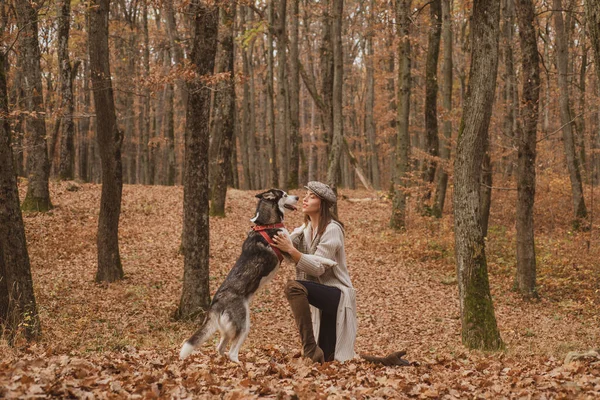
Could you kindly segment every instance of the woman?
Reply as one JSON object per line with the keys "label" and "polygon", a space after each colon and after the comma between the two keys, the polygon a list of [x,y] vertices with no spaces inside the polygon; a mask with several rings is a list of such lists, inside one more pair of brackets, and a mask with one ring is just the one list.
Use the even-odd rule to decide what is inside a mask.
{"label": "woman", "polygon": [[[347,269],[344,242],[344,226],[330,209],[338,200],[333,190],[327,185],[320,182],[312,181],[306,185],[307,192],[303,200],[304,224],[292,232],[288,238],[283,232],[273,238],[274,246],[289,254],[296,264],[296,280],[287,281],[285,293],[292,310],[302,342],[304,356],[316,362],[337,360],[342,362],[355,357],[354,346],[357,329],[355,292]],[[365,360],[386,365],[411,365],[401,357],[406,353],[402,351],[392,353],[385,357],[360,355]]]}
{"label": "woman", "polygon": [[296,264],[296,280],[291,280],[286,284],[285,291],[301,336],[304,356],[318,362],[337,360],[345,361],[354,357],[354,344],[357,330],[355,292],[347,269],[344,245],[344,230],[343,225],[332,212],[331,207],[338,201],[334,192],[328,185],[313,180],[306,185],[307,192],[303,200],[302,208],[305,218],[305,224],[293,231],[289,237],[281,233],[273,239],[276,247],[289,254]]}

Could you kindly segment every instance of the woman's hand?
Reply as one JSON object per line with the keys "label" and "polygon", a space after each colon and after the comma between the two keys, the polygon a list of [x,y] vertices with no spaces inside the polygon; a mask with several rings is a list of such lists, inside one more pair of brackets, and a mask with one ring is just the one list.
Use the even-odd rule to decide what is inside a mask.
{"label": "woman's hand", "polygon": [[291,241],[290,237],[283,232],[278,232],[273,238],[274,246],[284,252],[289,253],[294,249],[295,249]]}
{"label": "woman's hand", "polygon": [[300,259],[302,255],[293,245],[289,236],[283,232],[278,232],[273,238],[273,242],[272,246],[277,248],[284,252],[289,254],[292,259],[297,263]]}

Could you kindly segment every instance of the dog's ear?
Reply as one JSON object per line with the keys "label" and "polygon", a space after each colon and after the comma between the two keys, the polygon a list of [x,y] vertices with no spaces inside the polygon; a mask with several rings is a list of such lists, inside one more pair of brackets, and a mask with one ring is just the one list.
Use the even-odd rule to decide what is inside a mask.
{"label": "dog's ear", "polygon": [[260,199],[271,200],[276,200],[278,197],[274,191],[273,189],[270,190],[265,192],[259,193],[261,194],[256,195],[256,198]]}

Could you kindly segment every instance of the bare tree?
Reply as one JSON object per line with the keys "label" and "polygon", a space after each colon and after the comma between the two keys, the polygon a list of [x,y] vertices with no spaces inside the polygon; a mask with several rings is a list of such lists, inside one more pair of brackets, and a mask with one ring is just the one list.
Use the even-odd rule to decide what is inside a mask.
{"label": "bare tree", "polygon": [[583,192],[579,161],[576,154],[574,138],[572,129],[573,123],[569,101],[568,62],[568,46],[562,13],[562,0],[553,0],[554,18],[556,33],[556,49],[558,76],[560,113],[561,117],[564,149],[571,184],[572,198],[575,217],[574,224],[577,229],[587,216],[587,211],[584,199]]}
{"label": "bare tree", "polygon": [[503,345],[497,326],[490,292],[480,208],[480,180],[482,163],[488,138],[488,131],[494,97],[498,64],[499,4],[498,0],[475,0],[473,4],[471,64],[467,91],[458,139],[454,171],[455,185],[454,189],[455,243],[463,344],[468,347],[490,350],[500,349]]}
{"label": "bare tree", "polygon": [[[595,68],[597,76],[597,83],[600,87],[600,0],[586,0],[586,10],[587,24],[589,32],[591,44],[593,51],[595,63]],[[593,184],[598,185],[600,182],[600,128],[593,136],[592,145],[594,150],[592,164]]]}
{"label": "bare tree", "polygon": [[[452,22],[450,8],[450,0],[442,0],[442,27],[443,55],[443,62],[441,70],[442,80],[441,92],[442,96],[442,104],[444,112],[443,123],[443,134],[440,146],[440,155],[441,159],[448,163],[450,158],[451,146],[452,122],[450,113],[452,109],[452,86],[453,76],[452,72],[453,64],[452,55],[453,41]],[[441,168],[438,168],[436,189],[432,214],[440,219],[443,212],[445,201],[448,179],[447,165],[442,164]]]}
{"label": "bare tree", "polygon": [[70,27],[70,18],[71,16],[69,0],[62,0],[59,7],[58,30],[58,60],[60,75],[60,92],[61,96],[60,117],[59,117],[61,133],[60,134],[60,151],[59,178],[65,180],[70,180],[74,179],[74,168],[75,150],[74,137],[75,127],[73,119],[74,104],[73,93],[73,81],[77,73],[80,61],[77,61],[72,65],[69,58],[69,52],[68,43]]}
{"label": "bare tree", "polygon": [[214,99],[212,130],[210,145],[211,169],[211,205],[210,214],[214,216],[224,216],[227,187],[227,180],[228,170],[231,166],[230,157],[234,132],[235,108],[234,53],[234,37],[235,3],[232,1],[220,8],[219,49],[216,58],[215,72],[219,74],[228,73],[228,78],[220,81]]}
{"label": "bare tree", "polygon": [[10,133],[10,126],[7,118],[8,112],[7,83],[5,73],[6,49],[0,48],[0,194],[0,250],[0,328],[6,329],[10,342],[18,332],[19,327],[23,327],[25,338],[30,339],[37,339],[41,333],[40,323],[34,293],[24,227],[21,211],[19,207],[19,196],[11,148]]}
{"label": "bare tree", "polygon": [[535,167],[536,153],[536,141],[537,125],[539,114],[540,80],[540,72],[539,57],[537,45],[537,33],[535,29],[535,10],[532,0],[515,0],[519,29],[522,58],[522,70],[523,78],[521,123],[517,138],[518,150],[518,193],[516,227],[517,231],[517,268],[515,278],[515,287],[523,295],[527,297],[537,297],[536,286],[536,267],[533,213],[536,186],[535,185],[536,171]]}
{"label": "bare tree", "polygon": [[343,0],[333,0],[332,7],[332,25],[333,61],[333,101],[332,106],[333,114],[333,132],[332,145],[329,157],[329,163],[327,173],[327,181],[329,185],[335,188],[339,179],[339,173],[340,159],[343,149],[343,69],[342,32]]}
{"label": "bare tree", "polygon": [[410,151],[409,119],[410,111],[411,77],[411,53],[409,33],[410,28],[411,0],[396,0],[396,20],[399,39],[398,50],[399,58],[398,79],[398,114],[395,173],[392,214],[390,224],[393,229],[404,229],[406,222],[406,196],[405,189],[408,183],[407,181],[410,168],[410,163],[409,159]]}
{"label": "bare tree", "polygon": [[292,0],[290,24],[290,46],[289,69],[289,87],[290,91],[289,96],[290,102],[289,106],[290,112],[290,130],[289,134],[290,148],[290,164],[287,188],[292,189],[298,188],[299,182],[299,168],[300,164],[299,149],[301,142],[301,138],[299,130],[300,126],[300,92],[299,67],[299,0]]}
{"label": "bare tree", "polygon": [[123,278],[123,270],[119,250],[118,234],[122,192],[122,171],[121,150],[123,135],[117,125],[109,62],[108,23],[110,0],[93,0],[89,10],[89,54],[92,85],[96,115],[97,140],[99,149],[102,167],[102,189],[97,239],[98,255],[98,267],[95,281],[105,281],[112,282]]}
{"label": "bare tree", "polygon": [[[442,23],[442,7],[441,0],[434,0],[429,4],[430,10],[430,27],[428,39],[428,44],[426,64],[425,113],[425,149],[430,158],[424,164],[425,170],[424,179],[427,184],[433,183],[437,167],[437,158],[439,154],[438,121],[437,104],[438,84],[437,73]],[[429,200],[432,191],[428,188],[424,199]]]}
{"label": "bare tree", "polygon": [[209,194],[208,177],[209,157],[206,151],[209,147],[209,123],[211,90],[205,83],[206,78],[213,74],[217,47],[219,12],[217,6],[205,4],[202,0],[195,0],[192,4],[195,19],[190,60],[195,70],[196,78],[188,84],[188,97],[185,144],[183,245],[184,259],[184,270],[182,294],[176,316],[180,319],[192,319],[206,310],[210,303],[209,280]]}
{"label": "bare tree", "polygon": [[376,30],[375,23],[376,14],[375,13],[375,1],[371,0],[369,4],[368,31],[365,39],[366,53],[365,65],[366,67],[366,90],[365,113],[365,128],[369,151],[367,160],[368,166],[369,176],[374,187],[378,190],[381,186],[380,181],[380,175],[378,157],[378,147],[376,141],[376,125],[374,117],[375,93],[374,61],[375,56],[373,38]]}
{"label": "bare tree", "polygon": [[46,211],[52,208],[49,191],[48,182],[50,167],[47,151],[45,118],[45,108],[43,98],[42,77],[40,63],[40,51],[38,39],[38,13],[29,0],[16,0],[14,2],[19,32],[19,54],[23,77],[24,89],[28,114],[26,118],[26,125],[29,133],[26,137],[26,143],[28,150],[27,160],[28,182],[27,194],[22,204],[22,210]]}

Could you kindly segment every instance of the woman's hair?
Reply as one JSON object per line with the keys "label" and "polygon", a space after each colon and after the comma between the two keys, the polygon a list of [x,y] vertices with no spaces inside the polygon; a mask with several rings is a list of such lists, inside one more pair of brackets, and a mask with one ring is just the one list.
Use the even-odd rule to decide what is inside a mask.
{"label": "woman's hair", "polygon": [[[327,226],[332,220],[338,223],[344,230],[344,225],[339,219],[336,214],[332,211],[331,207],[331,203],[321,198],[320,197],[321,202],[320,209],[320,215],[319,224],[317,232],[318,235],[322,234],[325,230]],[[306,225],[310,221],[310,217],[308,215],[304,215],[304,222]]]}

